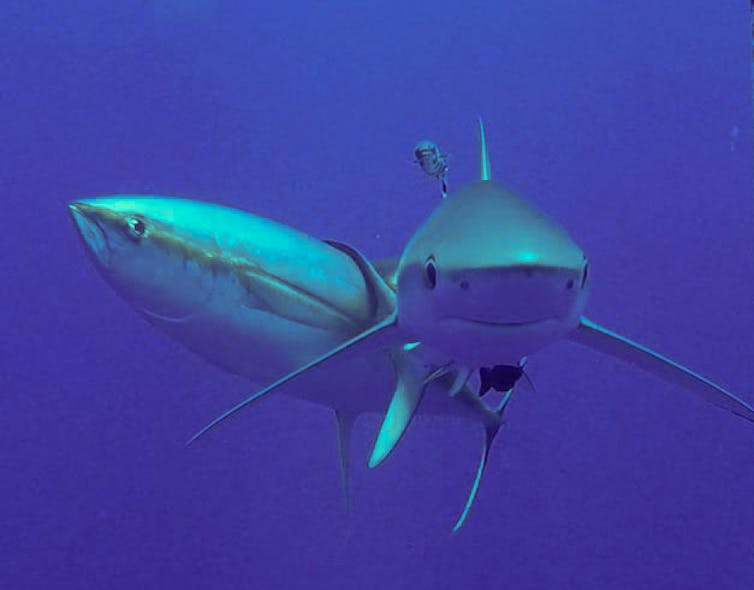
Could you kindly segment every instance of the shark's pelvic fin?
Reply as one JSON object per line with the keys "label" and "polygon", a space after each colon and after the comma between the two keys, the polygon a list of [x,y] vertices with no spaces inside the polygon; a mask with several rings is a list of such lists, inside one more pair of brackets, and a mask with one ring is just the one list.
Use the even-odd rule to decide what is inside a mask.
{"label": "shark's pelvic fin", "polygon": [[396,388],[374,444],[368,463],[369,467],[373,468],[380,464],[390,453],[395,447],[405,432],[418,406],[429,383],[422,366],[413,364],[409,357],[409,353],[398,351],[393,354],[393,360],[396,376]]}
{"label": "shark's pelvic fin", "polygon": [[397,270],[399,263],[399,258],[392,258],[390,259],[386,259],[378,260],[372,264],[373,266],[380,276],[393,290],[397,289],[396,278]]}
{"label": "shark's pelvic fin", "polygon": [[346,514],[350,517],[352,506],[352,498],[350,480],[349,460],[350,450],[350,440],[355,418],[352,414],[336,410],[334,413],[336,423],[339,460],[339,464]]}
{"label": "shark's pelvic fin", "polygon": [[701,375],[646,347],[594,323],[582,316],[578,329],[571,333],[570,339],[578,343],[634,365],[654,375],[684,388],[700,396],[710,403],[728,410],[754,423],[754,409],[735,395]]}
{"label": "shark's pelvic fin", "polygon": [[[465,506],[453,528],[453,533],[457,533],[461,528],[465,522],[476,497],[483,476],[485,472],[490,450],[493,442],[499,431],[502,421],[498,420],[487,424],[484,429],[484,436],[481,456],[474,481],[470,489]],[[500,418],[509,401],[513,390],[506,391],[500,402],[494,410]]]}
{"label": "shark's pelvic fin", "polygon": [[217,417],[190,438],[186,445],[191,444],[219,424],[247,406],[271,393],[282,386],[292,382],[296,379],[309,371],[326,363],[336,357],[341,359],[350,354],[357,355],[383,348],[396,344],[395,326],[398,313],[394,312],[384,320],[318,358],[306,364],[300,368],[282,377],[266,387],[254,393]]}
{"label": "shark's pelvic fin", "polygon": [[491,180],[491,169],[488,151],[484,126],[482,118],[480,116],[479,121],[480,149],[480,180]]}

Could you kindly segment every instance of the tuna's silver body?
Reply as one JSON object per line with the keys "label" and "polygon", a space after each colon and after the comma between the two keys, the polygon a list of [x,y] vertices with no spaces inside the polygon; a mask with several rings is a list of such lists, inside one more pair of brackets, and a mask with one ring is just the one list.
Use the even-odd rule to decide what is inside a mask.
{"label": "tuna's silver body", "polygon": [[[78,201],[70,206],[74,221],[99,271],[118,293],[156,327],[204,359],[226,371],[249,378],[254,385],[264,385],[322,355],[372,325],[377,311],[359,266],[341,249],[287,226],[247,212],[198,201],[158,197],[117,196]],[[301,381],[282,391],[354,415],[369,412],[383,412],[396,383],[393,366],[388,351],[375,351],[313,370]],[[422,409],[432,413],[467,414],[465,407],[443,395],[437,395]],[[134,235],[134,228],[143,226],[143,236]]]}

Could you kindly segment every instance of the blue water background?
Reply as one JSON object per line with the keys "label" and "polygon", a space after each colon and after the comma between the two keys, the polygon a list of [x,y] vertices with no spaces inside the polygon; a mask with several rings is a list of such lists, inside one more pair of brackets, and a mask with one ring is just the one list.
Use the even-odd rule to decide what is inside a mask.
{"label": "blue water background", "polygon": [[[477,175],[476,116],[485,115],[495,177],[559,219],[590,255],[593,283],[590,316],[708,374],[754,403],[752,152],[748,7],[743,1],[421,2],[21,2],[5,0],[0,12],[0,588],[307,588],[471,589],[504,588],[754,588],[754,427],[677,389],[575,345],[557,344],[530,360],[537,391],[515,396],[471,518],[460,536],[449,535],[475,470],[480,436],[474,424],[452,419],[419,420],[386,465],[370,472],[364,464],[379,420],[375,415],[359,421],[353,447],[354,514],[347,520],[342,509],[333,423],[327,410],[288,398],[273,398],[187,451],[182,444],[193,431],[248,392],[245,380],[221,373],[151,328],[99,278],[75,233],[64,204],[75,197],[130,191],[196,197],[245,208],[324,237],[348,241],[372,257],[393,256],[438,200],[438,189],[410,163],[413,142],[428,136],[451,154],[450,186],[457,187]],[[346,374],[332,386],[349,387]]]}

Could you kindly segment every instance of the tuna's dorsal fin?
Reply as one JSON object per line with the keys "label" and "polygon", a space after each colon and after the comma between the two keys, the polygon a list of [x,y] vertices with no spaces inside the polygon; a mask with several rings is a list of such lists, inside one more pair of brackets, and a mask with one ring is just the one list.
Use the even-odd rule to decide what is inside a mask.
{"label": "tuna's dorsal fin", "polygon": [[372,449],[368,463],[369,467],[373,468],[380,464],[390,453],[395,447],[405,432],[418,406],[429,383],[426,377],[426,371],[421,364],[412,363],[407,352],[396,351],[392,356],[396,377],[396,387]]}
{"label": "tuna's dorsal fin", "polygon": [[333,413],[335,414],[339,459],[339,464],[346,514],[350,516],[352,507],[349,464],[350,446],[351,435],[356,417],[350,413],[337,410]]}
{"label": "tuna's dorsal fin", "polygon": [[480,149],[480,180],[491,180],[491,169],[484,126],[482,118],[480,116],[479,121]]}
{"label": "tuna's dorsal fin", "polygon": [[754,423],[754,409],[732,393],[706,378],[666,357],[629,339],[596,324],[582,316],[578,329],[571,333],[570,339],[578,343],[634,365],[656,376],[680,386],[700,396],[710,403],[728,410]]}

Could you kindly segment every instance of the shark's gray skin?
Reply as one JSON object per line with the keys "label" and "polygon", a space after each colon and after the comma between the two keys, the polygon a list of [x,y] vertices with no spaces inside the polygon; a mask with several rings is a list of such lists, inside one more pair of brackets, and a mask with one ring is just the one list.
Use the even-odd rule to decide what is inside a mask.
{"label": "shark's gray skin", "polygon": [[[428,385],[438,378],[454,378],[448,394],[453,397],[462,391],[474,368],[495,364],[513,364],[550,344],[565,338],[625,361],[676,384],[750,421],[754,421],[754,410],[748,404],[720,386],[685,367],[584,317],[589,287],[587,257],[560,225],[511,191],[492,180],[483,127],[480,120],[481,154],[481,179],[444,198],[408,242],[393,276],[386,283],[375,273],[365,276],[376,294],[396,289],[394,310],[355,337],[261,389],[227,410],[195,435],[192,441],[251,403],[334,362],[357,358],[361,353],[420,342],[416,354],[430,353],[435,362],[424,366],[408,362],[398,368],[398,385],[388,409],[369,462],[373,467],[394,448],[420,404]],[[486,428],[482,457],[470,499],[454,530],[461,527],[482,475],[497,427]]]}
{"label": "shark's gray skin", "polygon": [[[368,262],[346,245],[321,241],[284,225],[246,212],[203,202],[172,198],[123,195],[75,201],[69,207],[77,228],[98,270],[117,292],[155,326],[203,358],[229,372],[249,378],[253,383],[263,384],[284,375],[346,341],[395,312],[395,293]],[[347,500],[348,439],[355,419],[365,412],[383,412],[399,375],[398,391],[439,367],[430,353],[413,344],[359,354],[313,372],[286,392],[333,409],[336,419],[342,471]],[[431,414],[449,414],[473,419],[490,431],[500,426],[500,412],[485,406],[470,383],[454,397],[447,395],[456,385],[451,373],[431,383],[422,411]],[[348,387],[342,387],[342,374],[348,375]],[[382,266],[387,272],[395,266],[388,263]],[[400,407],[393,406],[393,414],[401,414]]]}

